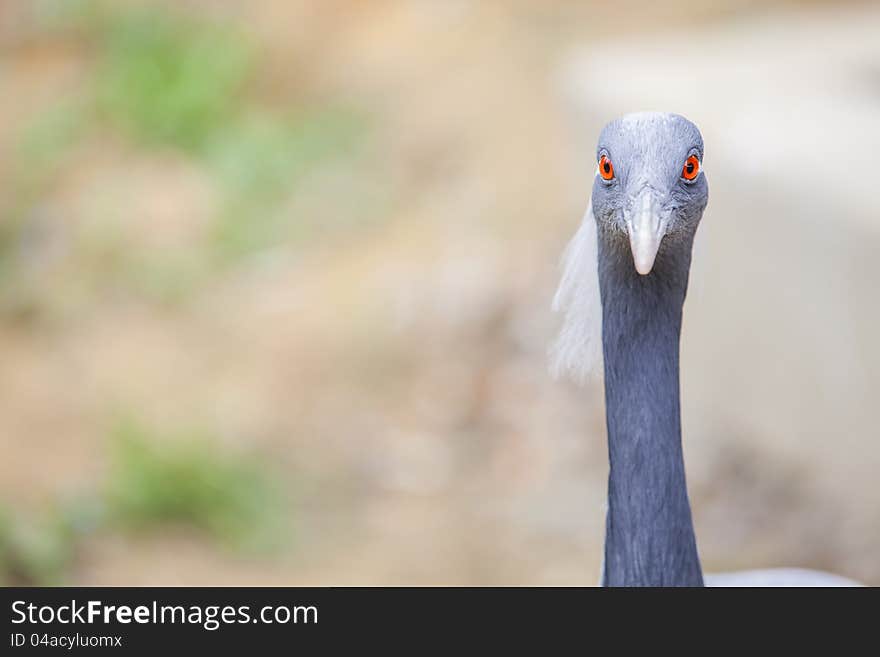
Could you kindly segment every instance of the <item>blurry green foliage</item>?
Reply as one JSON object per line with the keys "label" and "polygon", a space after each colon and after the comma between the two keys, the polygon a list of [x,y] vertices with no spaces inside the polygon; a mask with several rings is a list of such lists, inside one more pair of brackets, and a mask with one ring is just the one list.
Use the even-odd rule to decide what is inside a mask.
{"label": "blurry green foliage", "polygon": [[[245,34],[232,27],[198,17],[173,6],[119,3],[108,0],[41,0],[33,6],[49,38],[73,40],[87,46],[81,50],[95,65],[75,96],[36,115],[22,135],[11,164],[14,193],[0,203],[0,312],[9,319],[50,316],[59,299],[86,299],[111,285],[164,304],[185,301],[222,267],[231,266],[266,247],[299,242],[320,219],[289,209],[299,187],[311,173],[350,157],[367,125],[362,114],[335,107],[281,107],[254,97],[259,70],[259,54]],[[40,216],[39,206],[61,174],[76,166],[73,147],[103,135],[108,128],[139,149],[175,149],[212,173],[219,202],[207,239],[169,255],[143,251],[124,235],[70,234],[88,224],[112,225],[113,221],[57,225],[58,215]],[[62,235],[67,250],[61,253],[66,276],[42,277],[39,261],[27,247],[32,237],[49,242],[55,233]],[[20,276],[24,262],[38,263],[27,276]],[[77,290],[49,288],[63,284]],[[363,202],[353,201],[362,214]],[[123,203],[115,211],[130,211]]]}
{"label": "blurry green foliage", "polygon": [[73,100],[48,108],[43,112],[36,115],[24,130],[15,155],[17,161],[22,164],[22,174],[38,177],[53,173],[55,168],[59,166],[61,158],[82,134],[86,124],[88,109],[84,102]]}
{"label": "blurry green foliage", "polygon": [[306,222],[304,217],[291,216],[280,206],[303,176],[323,161],[350,151],[363,129],[363,118],[353,112],[338,110],[325,111],[286,116],[254,110],[229,127],[212,145],[207,154],[209,164],[217,177],[225,199],[224,210],[218,219],[214,247],[222,260],[237,257],[272,244],[296,238]]}
{"label": "blurry green foliage", "polygon": [[37,114],[25,127],[13,152],[9,154],[11,162],[11,180],[6,182],[16,192],[7,197],[12,204],[3,207],[3,216],[0,222],[0,260],[9,256],[16,242],[25,214],[60,167],[64,156],[84,131],[86,110],[82,103],[73,100]]}
{"label": "blurry green foliage", "polygon": [[[15,191],[0,198],[0,312],[5,317],[36,316],[55,299],[84,299],[92,288],[123,285],[154,300],[174,301],[189,293],[222,267],[269,245],[299,239],[315,219],[290,213],[285,206],[300,185],[319,167],[351,154],[367,126],[362,114],[334,107],[279,107],[253,96],[259,61],[249,38],[235,30],[171,9],[104,0],[37,0],[32,7],[40,14],[47,38],[74,41],[90,72],[73,95],[36,113],[22,131],[15,147],[3,154],[10,174],[5,187]],[[0,510],[0,583],[61,584],[74,563],[81,541],[92,532],[159,531],[171,524],[195,527],[232,548],[270,548],[288,537],[287,501],[282,487],[260,460],[222,451],[210,437],[194,435],[156,435],[136,422],[123,422],[112,431],[110,474],[89,496],[29,516]],[[108,129],[138,149],[175,149],[213,175],[220,201],[213,231],[205,242],[174,253],[143,252],[124,232],[125,222],[87,220],[78,225],[57,213],[42,213],[40,205],[53,193],[53,186]],[[119,203],[113,212],[129,211]],[[359,204],[357,195],[345,202]]]}
{"label": "blurry green foliage", "polygon": [[62,32],[72,29],[87,32],[97,29],[106,19],[112,7],[113,0],[32,0],[32,8],[38,24],[46,32]]}
{"label": "blurry green foliage", "polygon": [[119,424],[112,436],[112,465],[105,496],[108,512],[113,522],[130,529],[148,529],[174,524],[198,528],[234,548],[249,549],[271,547],[281,536],[286,526],[282,490],[265,465],[255,459],[218,450],[216,444],[204,437],[189,435],[157,437],[140,425],[129,420]]}
{"label": "blurry green foliage", "polygon": [[157,436],[132,419],[117,424],[110,437],[111,465],[106,481],[88,494],[51,505],[45,512],[22,515],[0,506],[0,585],[62,585],[75,562],[82,540],[97,532],[136,532],[161,531],[172,525],[194,528],[235,551],[276,551],[289,537],[289,508],[283,487],[264,462],[259,459],[219,449],[214,441],[195,435]]}
{"label": "blurry green foliage", "polygon": [[33,7],[34,16],[45,32],[60,38],[71,37],[87,43],[97,58],[94,90],[102,113],[134,137],[153,144],[165,144],[190,149],[197,147],[230,116],[243,101],[243,85],[253,72],[253,52],[243,33],[211,21],[201,20],[169,3],[165,6],[104,0],[35,0]]}
{"label": "blurry green foliage", "polygon": [[10,319],[27,320],[39,313],[38,287],[33,280],[24,280],[20,277],[23,261],[29,257],[29,236],[33,236],[33,210],[63,164],[65,156],[82,135],[85,128],[89,108],[79,99],[71,99],[34,116],[22,131],[19,141],[8,155],[10,161],[8,179],[4,182],[13,193],[3,195],[0,201],[0,313]]}
{"label": "blurry green foliage", "polygon": [[232,122],[244,99],[242,90],[252,71],[252,52],[242,35],[222,27],[151,9],[141,9],[117,14],[104,27],[102,60],[97,75],[97,94],[100,109],[115,122],[134,136],[148,143],[165,144],[191,151],[199,151]]}
{"label": "blurry green foliage", "polygon": [[77,501],[67,507],[50,509],[47,513],[25,519],[15,515],[6,509],[0,509],[0,585],[31,585],[42,586],[63,584],[66,573],[74,559],[78,537],[83,527],[78,521],[84,514]]}
{"label": "blurry green foliage", "polygon": [[127,12],[103,22],[104,56],[97,77],[99,105],[112,120],[145,143],[178,147],[202,161],[216,176],[218,191],[223,201],[212,244],[204,245],[213,252],[205,261],[223,264],[280,241],[294,238],[304,218],[287,216],[279,209],[304,174],[331,158],[349,153],[366,126],[362,115],[332,107],[303,111],[279,110],[255,103],[245,92],[256,71],[254,49],[243,35],[230,29],[153,8]]}
{"label": "blurry green foliage", "polygon": [[202,283],[208,279],[210,274],[208,261],[201,253],[194,251],[188,254],[157,257],[129,257],[127,261],[119,264],[115,274],[124,282],[127,287],[143,297],[155,303],[170,306],[186,302]]}

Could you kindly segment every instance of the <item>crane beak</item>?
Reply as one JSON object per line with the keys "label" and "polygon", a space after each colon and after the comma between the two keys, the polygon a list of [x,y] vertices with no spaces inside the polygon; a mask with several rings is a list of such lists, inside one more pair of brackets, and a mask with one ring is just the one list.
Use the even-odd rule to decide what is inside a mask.
{"label": "crane beak", "polygon": [[651,272],[662,240],[665,234],[668,223],[668,216],[661,212],[659,204],[654,194],[648,190],[644,190],[637,198],[632,211],[626,219],[626,225],[629,236],[635,269],[641,275],[646,275]]}

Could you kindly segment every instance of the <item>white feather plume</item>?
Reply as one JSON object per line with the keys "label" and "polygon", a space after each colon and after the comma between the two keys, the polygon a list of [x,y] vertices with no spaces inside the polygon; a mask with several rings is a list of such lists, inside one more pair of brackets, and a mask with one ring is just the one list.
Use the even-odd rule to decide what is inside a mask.
{"label": "white feather plume", "polygon": [[602,364],[602,348],[601,341],[602,321],[601,302],[598,279],[598,252],[597,229],[591,205],[589,205],[577,232],[565,250],[562,260],[562,277],[553,301],[553,309],[563,315],[560,332],[550,351],[551,371],[557,377],[567,375],[577,382],[581,383],[600,372]]}

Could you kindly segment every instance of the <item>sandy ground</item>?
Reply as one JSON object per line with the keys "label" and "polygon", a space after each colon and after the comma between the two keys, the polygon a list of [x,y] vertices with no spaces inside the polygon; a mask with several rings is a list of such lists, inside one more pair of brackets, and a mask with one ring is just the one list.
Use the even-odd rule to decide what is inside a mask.
{"label": "sandy ground", "polygon": [[[380,181],[392,199],[381,221],[321,236],[292,256],[268,257],[214,281],[186,307],[159,310],[137,299],[93,296],[78,305],[64,296],[52,323],[35,327],[0,325],[0,496],[25,510],[84,488],[105,470],[104,439],[110,408],[134,407],[159,427],[196,421],[212,427],[224,442],[266,453],[293,483],[297,541],[286,554],[258,559],[232,555],[183,530],[148,536],[95,536],[87,542],[70,579],[80,584],[593,584],[600,566],[606,464],[600,382],[579,387],[549,378],[545,353],[557,323],[549,311],[559,253],[582,215],[593,171],[592,142],[603,121],[623,111],[661,107],[688,114],[705,132],[711,193],[682,337],[685,450],[701,555],[707,570],[784,565],[829,569],[867,582],[880,583],[880,449],[871,401],[880,388],[875,256],[880,245],[880,206],[869,171],[880,129],[880,55],[874,41],[880,16],[873,8],[835,10],[786,6],[767,12],[748,3],[692,11],[691,3],[617,11],[603,4],[577,8],[565,3],[373,2],[292,3],[267,0],[253,3],[192,3],[246,22],[268,48],[267,78],[281,87],[305,85],[313,96],[365,106],[378,118],[361,178]],[[104,144],[64,177],[46,211],[72,222],[87,220],[96,188],[123,189],[121,198],[163,198],[171,201],[133,204],[127,230],[164,248],[187,248],[212,210],[212,195],[201,173],[172,155],[136,154]],[[83,75],[74,53],[17,43],[5,33],[0,144],[8,143],[30,111],[59,97]],[[330,181],[327,194],[346,195],[345,187]],[[321,196],[306,208],[321,213]]]}

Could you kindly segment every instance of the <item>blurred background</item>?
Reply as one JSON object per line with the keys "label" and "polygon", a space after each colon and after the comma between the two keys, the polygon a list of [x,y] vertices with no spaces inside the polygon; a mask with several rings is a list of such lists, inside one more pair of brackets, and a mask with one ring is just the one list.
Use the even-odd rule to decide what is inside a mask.
{"label": "blurred background", "polygon": [[821,568],[880,585],[879,276],[880,218],[875,158],[880,146],[880,6],[834,2],[481,2],[464,0],[198,1],[4,0],[0,6],[0,581],[6,584],[594,584],[601,564],[607,465],[601,380],[579,386],[549,377],[546,352],[559,322],[550,311],[560,252],[580,221],[592,185],[594,141],[603,122],[628,110],[661,109],[684,113],[703,129],[711,198],[698,238],[682,346],[684,441],[698,540],[706,571],[785,565]]}

